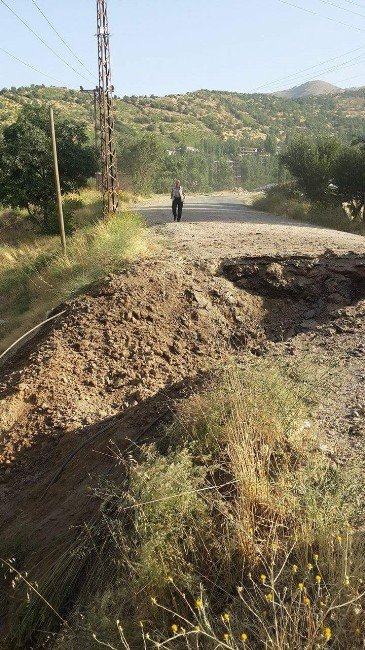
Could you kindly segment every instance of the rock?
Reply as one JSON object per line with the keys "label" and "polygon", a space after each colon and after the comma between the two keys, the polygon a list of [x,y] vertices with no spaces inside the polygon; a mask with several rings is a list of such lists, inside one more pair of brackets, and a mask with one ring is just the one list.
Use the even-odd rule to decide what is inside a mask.
{"label": "rock", "polygon": [[317,323],[315,320],[311,319],[307,319],[307,320],[302,321],[300,325],[302,329],[311,329],[316,327]]}
{"label": "rock", "polygon": [[306,320],[310,320],[314,318],[316,314],[316,310],[312,309],[313,310],[307,310],[309,311],[305,312],[304,316]]}

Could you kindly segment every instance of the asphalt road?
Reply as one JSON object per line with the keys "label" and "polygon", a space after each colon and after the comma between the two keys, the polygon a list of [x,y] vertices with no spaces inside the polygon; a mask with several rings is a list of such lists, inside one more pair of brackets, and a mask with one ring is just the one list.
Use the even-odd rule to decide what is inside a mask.
{"label": "asphalt road", "polygon": [[162,197],[135,207],[141,213],[150,225],[165,236],[169,247],[189,257],[202,259],[245,256],[250,255],[260,256],[265,255],[321,255],[330,251],[339,254],[351,252],[365,254],[365,238],[363,237],[295,221],[254,210],[244,204],[244,196],[229,194],[224,195],[204,195],[187,197],[184,207],[182,222],[173,222],[170,197]]}

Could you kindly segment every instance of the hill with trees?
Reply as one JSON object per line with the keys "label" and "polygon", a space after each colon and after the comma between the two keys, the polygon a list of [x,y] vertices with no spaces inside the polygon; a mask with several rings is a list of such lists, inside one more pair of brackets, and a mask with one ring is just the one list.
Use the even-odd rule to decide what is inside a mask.
{"label": "hill with trees", "polygon": [[[182,95],[156,96],[136,96],[116,98],[115,107],[121,169],[134,170],[137,160],[149,158],[149,167],[144,176],[139,173],[129,180],[136,192],[153,188],[157,191],[167,191],[172,176],[182,175],[188,189],[201,191],[224,189],[239,185],[249,189],[278,180],[280,173],[278,154],[289,141],[299,134],[335,136],[346,143],[362,136],[365,113],[365,88],[335,94],[305,97],[293,100],[266,94],[248,94],[203,90]],[[32,86],[30,87],[3,89],[0,93],[0,122],[4,127],[15,121],[19,112],[25,105],[52,102],[64,117],[87,123],[90,142],[93,137],[94,122],[91,96],[78,91],[55,87]]]}

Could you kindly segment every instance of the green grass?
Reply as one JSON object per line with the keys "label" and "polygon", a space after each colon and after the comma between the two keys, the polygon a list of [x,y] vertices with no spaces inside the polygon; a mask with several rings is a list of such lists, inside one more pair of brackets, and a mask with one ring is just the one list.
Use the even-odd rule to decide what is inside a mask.
{"label": "green grass", "polygon": [[[317,436],[307,423],[317,399],[323,399],[331,379],[327,370],[318,370],[311,360],[304,362],[249,358],[240,366],[228,361],[224,369],[218,369],[209,387],[180,405],[174,422],[156,443],[142,447],[132,462],[116,454],[115,460],[120,470],[120,482],[103,480],[95,492],[101,504],[94,520],[74,546],[53,565],[46,560],[29,577],[36,581],[44,598],[67,622],[54,640],[53,649],[94,650],[104,642],[111,648],[137,650],[149,647],[205,649],[224,648],[312,650],[328,648],[361,650],[364,634],[364,536],[361,525],[362,512],[354,495],[359,485],[354,473],[341,471],[319,451]],[[43,630],[56,631],[60,621],[44,600],[32,592],[30,599],[12,617],[11,643],[24,647],[39,647]]]}
{"label": "green grass", "polygon": [[312,204],[298,191],[289,186],[278,186],[268,191],[265,195],[258,198],[254,201],[253,206],[256,209],[292,219],[342,231],[363,234],[363,227],[353,223],[342,208],[318,203]]}
{"label": "green grass", "polygon": [[[45,317],[47,312],[92,282],[111,272],[118,272],[126,262],[146,253],[147,247],[144,224],[141,218],[133,213],[124,211],[105,220],[101,218],[101,205],[98,193],[90,190],[78,197],[68,197],[65,202],[66,210],[70,208],[70,203],[75,211],[76,231],[72,237],[68,237],[66,258],[61,254],[59,237],[42,237],[33,232],[30,237],[27,230],[27,236],[18,246],[0,245],[0,294],[2,302],[4,319],[0,325],[0,346],[3,350],[19,336]],[[80,205],[74,206],[77,201]]]}

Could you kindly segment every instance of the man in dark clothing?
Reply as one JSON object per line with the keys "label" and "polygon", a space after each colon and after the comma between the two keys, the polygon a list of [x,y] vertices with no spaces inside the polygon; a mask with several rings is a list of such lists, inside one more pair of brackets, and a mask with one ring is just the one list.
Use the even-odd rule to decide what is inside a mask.
{"label": "man in dark clothing", "polygon": [[179,180],[176,180],[171,193],[172,205],[172,209],[174,221],[181,221],[183,205],[185,199],[185,195],[183,189]]}

